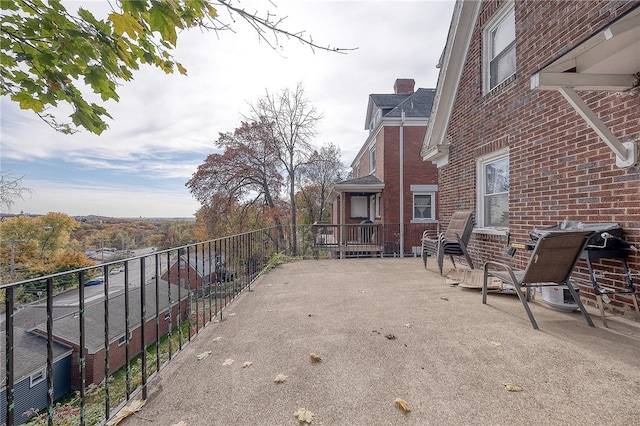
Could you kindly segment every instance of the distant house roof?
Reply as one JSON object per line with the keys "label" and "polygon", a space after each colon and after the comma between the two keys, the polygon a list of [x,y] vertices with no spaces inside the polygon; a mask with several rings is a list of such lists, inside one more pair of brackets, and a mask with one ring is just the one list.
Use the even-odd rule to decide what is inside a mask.
{"label": "distant house roof", "polygon": [[[104,331],[104,313],[105,307],[104,299],[85,306],[85,343],[89,353],[95,353],[103,349],[105,344]],[[109,312],[109,343],[125,335],[125,292],[120,293],[110,297],[108,306]],[[76,306],[74,311],[54,320],[54,337],[79,346],[79,320]],[[129,290],[129,330],[133,330],[141,325],[140,302],[140,288],[136,287]],[[179,286],[171,284],[169,292],[166,281],[159,284],[159,312],[163,313],[169,309],[169,299],[172,307],[178,300]],[[150,283],[145,286],[146,310],[146,321],[155,317],[156,309],[156,300],[155,283]],[[46,324],[39,324],[31,330],[40,334],[46,334]],[[180,299],[188,298],[188,290],[181,289]]]}
{"label": "distant house roof", "polygon": [[420,88],[414,92],[407,94],[373,94],[369,95],[369,100],[365,122],[365,129],[369,129],[369,124],[374,114],[381,108],[383,118],[401,118],[403,110],[405,118],[422,118],[426,119],[429,116],[435,95],[435,89]]}
{"label": "distant house roof", "polygon": [[373,175],[369,175],[364,177],[343,181],[334,185],[333,192],[352,192],[375,193],[381,192],[385,185],[380,179]]}
{"label": "distant house roof", "polygon": [[[19,382],[45,367],[47,362],[47,342],[46,338],[28,332],[21,327],[15,326],[14,329],[13,353],[14,365],[14,384]],[[54,342],[52,346],[53,356],[54,362],[72,353],[72,348],[58,343]],[[6,386],[6,364],[3,360],[0,364],[0,387]],[[0,341],[0,352],[4,357],[6,345],[6,340],[4,334]],[[5,330],[4,322],[1,322],[2,335]]]}

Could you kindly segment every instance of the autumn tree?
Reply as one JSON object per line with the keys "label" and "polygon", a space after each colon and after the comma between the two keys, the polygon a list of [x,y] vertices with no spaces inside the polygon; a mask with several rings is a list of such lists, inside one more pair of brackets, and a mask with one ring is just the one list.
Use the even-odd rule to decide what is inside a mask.
{"label": "autumn tree", "polygon": [[[71,13],[60,0],[2,0],[1,4],[2,20],[0,27],[0,54],[2,65],[0,72],[0,94],[8,96],[23,109],[31,110],[56,130],[70,134],[81,127],[98,135],[107,128],[105,118],[111,118],[103,103],[109,100],[119,101],[118,85],[133,78],[133,72],[144,64],[157,67],[166,73],[187,73],[186,68],[172,56],[181,31],[195,28],[217,32],[235,29],[239,22],[245,21],[270,47],[280,46],[279,38],[284,37],[302,42],[311,48],[339,52],[344,49],[318,46],[303,31],[291,32],[280,27],[284,19],[268,11],[263,14],[248,12],[233,0],[115,0],[101,3],[98,7],[109,6],[108,16],[98,18],[88,8],[82,7]],[[59,123],[51,110],[66,104],[72,108],[71,123]],[[98,95],[102,104],[91,102],[95,95],[86,96],[89,90]]]}
{"label": "autumn tree", "polygon": [[314,150],[305,164],[300,167],[299,172],[299,177],[297,181],[298,189],[298,196],[306,213],[307,223],[311,223],[326,221],[330,220],[330,213],[327,209],[327,204],[329,196],[334,184],[343,180],[347,173],[346,169],[342,163],[340,149],[335,145],[331,143],[321,147],[320,150]]}
{"label": "autumn tree", "polygon": [[249,123],[244,121],[233,133],[221,133],[214,145],[223,152],[209,155],[186,184],[193,195],[203,206],[203,216],[218,220],[233,220],[238,218],[247,217],[248,209],[255,213],[256,206],[265,206],[264,213],[269,215],[275,225],[282,225],[279,197],[283,179],[278,169],[278,158],[270,123],[263,120]]}
{"label": "autumn tree", "polygon": [[311,102],[306,97],[302,83],[298,82],[294,90],[286,88],[275,94],[267,91],[264,97],[251,105],[251,113],[254,119],[268,122],[275,146],[275,155],[287,178],[287,189],[291,209],[292,249],[293,254],[297,255],[297,243],[296,180],[298,173],[298,169],[308,162],[309,158],[313,151],[312,139],[316,134],[316,127],[322,116]]}
{"label": "autumn tree", "polygon": [[163,224],[160,230],[160,232],[153,235],[149,238],[149,244],[161,250],[183,246],[193,242],[194,240],[194,223],[183,221],[176,221],[174,222],[168,222]]}
{"label": "autumn tree", "polygon": [[69,248],[70,233],[80,224],[73,218],[61,213],[50,213],[46,215],[33,218],[22,216],[8,218],[0,222],[0,233],[3,242],[0,252],[0,259],[3,266],[3,281],[10,281],[49,274],[94,264],[80,251]]}

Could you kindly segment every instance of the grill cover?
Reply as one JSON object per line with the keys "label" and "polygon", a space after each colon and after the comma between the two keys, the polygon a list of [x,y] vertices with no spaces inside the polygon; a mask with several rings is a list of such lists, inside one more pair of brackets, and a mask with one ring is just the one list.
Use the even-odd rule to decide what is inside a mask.
{"label": "grill cover", "polygon": [[[566,220],[554,226],[535,229],[530,232],[531,239],[535,241],[552,231],[571,230],[590,230],[596,232],[590,238],[587,244],[587,249],[592,248],[602,248],[611,249],[615,248],[626,247],[627,245],[621,238],[623,234],[623,228],[617,223],[586,223],[578,221],[570,221]],[[601,235],[604,231],[617,238],[609,238],[605,239]]]}

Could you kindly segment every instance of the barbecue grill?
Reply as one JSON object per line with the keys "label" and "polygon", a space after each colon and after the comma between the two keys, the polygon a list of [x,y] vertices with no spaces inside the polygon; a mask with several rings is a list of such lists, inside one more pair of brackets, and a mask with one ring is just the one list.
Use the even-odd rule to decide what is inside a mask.
{"label": "barbecue grill", "polygon": [[551,232],[558,231],[583,230],[595,232],[589,239],[587,243],[586,250],[612,250],[628,248],[630,246],[621,238],[623,235],[623,229],[618,223],[586,223],[578,221],[573,221],[565,220],[559,224],[548,227],[536,229],[530,232],[530,236],[533,241],[536,241],[543,236]]}

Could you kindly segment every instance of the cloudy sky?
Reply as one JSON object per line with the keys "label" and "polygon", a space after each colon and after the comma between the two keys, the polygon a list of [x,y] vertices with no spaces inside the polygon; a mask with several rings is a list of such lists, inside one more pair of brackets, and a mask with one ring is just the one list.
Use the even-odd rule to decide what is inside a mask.
{"label": "cloudy sky", "polygon": [[[436,65],[444,47],[454,5],[453,0],[376,1],[282,0],[244,0],[239,3],[248,11],[270,12],[286,18],[281,27],[293,32],[302,31],[320,45],[358,49],[344,54],[314,51],[296,41],[279,38],[280,49],[273,50],[248,26],[237,20],[234,33],[203,33],[196,29],[180,34],[174,57],[188,69],[188,76],[165,74],[157,68],[145,67],[135,74],[135,80],[119,87],[120,101],[107,103],[106,108],[112,116],[108,128],[100,137],[84,131],[71,135],[58,134],[31,112],[22,111],[6,97],[1,98],[0,161],[1,170],[23,178],[23,185],[34,191],[23,200],[18,200],[9,212],[41,214],[60,212],[72,215],[99,215],[117,217],[192,217],[200,206],[184,185],[213,148],[220,132],[232,132],[248,112],[248,104],[263,96],[302,83],[307,97],[324,117],[317,129],[316,145],[332,142],[341,148],[344,164],[349,165],[367,137],[364,124],[368,95],[374,93],[392,93],[396,78],[414,78],[418,87],[436,87],[438,72]],[[88,7],[102,20],[108,12],[101,1],[65,1],[66,8],[75,11],[81,5]]]}

